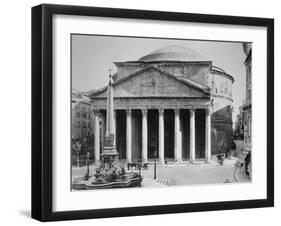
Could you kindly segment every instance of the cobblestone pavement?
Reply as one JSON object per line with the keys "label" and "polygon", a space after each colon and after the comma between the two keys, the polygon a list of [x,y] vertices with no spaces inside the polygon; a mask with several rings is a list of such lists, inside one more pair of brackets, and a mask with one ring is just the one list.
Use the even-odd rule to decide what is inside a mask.
{"label": "cobblestone pavement", "polygon": [[[141,172],[144,179],[142,186],[146,187],[153,186],[157,186],[161,183],[161,186],[182,185],[205,184],[214,184],[230,182],[231,183],[238,183],[234,176],[237,170],[237,166],[233,163],[233,164],[218,165],[200,164],[188,164],[179,166],[173,165],[169,166],[165,165],[158,165],[156,171],[157,181],[153,180],[154,173],[154,169],[153,165],[149,165],[148,170],[142,170]],[[86,167],[82,167],[80,168],[73,168],[73,177],[83,176],[86,172]],[[90,166],[90,175],[94,170],[95,166]]]}
{"label": "cobblestone pavement", "polygon": [[[178,167],[170,166],[161,166],[157,167],[156,175],[158,179],[164,180],[168,180],[168,185],[182,185],[205,184],[212,184],[223,183],[227,181],[234,183],[236,182],[234,175],[236,168],[234,165],[221,165],[223,166],[215,165],[207,165],[203,166],[193,165],[188,165],[186,166],[176,166]],[[151,168],[143,171],[142,174],[144,177],[153,178],[154,172],[153,167],[149,167]]]}

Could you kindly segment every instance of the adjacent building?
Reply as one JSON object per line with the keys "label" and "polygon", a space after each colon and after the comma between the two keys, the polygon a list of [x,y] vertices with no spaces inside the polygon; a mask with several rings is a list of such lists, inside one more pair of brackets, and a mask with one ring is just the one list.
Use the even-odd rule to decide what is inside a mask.
{"label": "adjacent building", "polygon": [[244,140],[246,144],[251,145],[252,125],[252,44],[250,43],[243,43],[243,49],[246,56],[244,63],[245,64],[246,72],[246,98],[242,106],[243,113],[244,129]]}
{"label": "adjacent building", "polygon": [[87,138],[93,136],[94,132],[93,133],[94,124],[94,120],[92,112],[91,104],[88,97],[83,93],[77,91],[73,89],[72,92],[72,139],[80,139]]}
{"label": "adjacent building", "polygon": [[[115,62],[117,69],[114,79],[113,89],[114,93],[114,129],[116,137],[116,148],[119,153],[119,158],[131,163],[141,159],[145,162],[157,158],[161,163],[168,162],[189,162],[204,161],[209,162],[214,154],[225,151],[230,147],[232,136],[232,85],[234,81],[233,77],[224,70],[213,65],[212,61],[193,50],[182,46],[169,46],[150,53],[135,61]],[[95,125],[95,159],[99,160],[99,155],[103,149],[105,133],[107,101],[107,85],[99,90],[88,93],[94,110]]]}
{"label": "adjacent building", "polygon": [[240,140],[244,140],[244,122],[242,106],[240,106],[239,109],[239,114],[237,114],[236,119],[235,125],[234,128],[234,138]]}

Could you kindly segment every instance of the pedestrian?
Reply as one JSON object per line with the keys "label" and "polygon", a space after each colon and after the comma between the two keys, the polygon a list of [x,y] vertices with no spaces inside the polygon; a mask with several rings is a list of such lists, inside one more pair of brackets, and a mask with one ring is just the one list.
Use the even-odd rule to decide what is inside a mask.
{"label": "pedestrian", "polygon": [[251,161],[251,152],[249,151],[244,160],[245,166],[245,174],[248,178],[249,176],[249,169],[248,168]]}
{"label": "pedestrian", "polygon": [[236,144],[233,138],[231,144],[231,149],[234,150],[236,150]]}
{"label": "pedestrian", "polygon": [[223,165],[224,160],[225,156],[225,154],[224,149],[222,144],[220,147],[220,152],[217,156],[218,162],[219,160],[220,165]]}
{"label": "pedestrian", "polygon": [[230,158],[230,148],[229,146],[226,150],[226,158]]}

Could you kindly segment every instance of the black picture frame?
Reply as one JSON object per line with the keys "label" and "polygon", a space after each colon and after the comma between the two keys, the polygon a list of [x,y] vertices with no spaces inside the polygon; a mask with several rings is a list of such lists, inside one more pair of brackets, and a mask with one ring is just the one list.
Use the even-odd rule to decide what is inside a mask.
{"label": "black picture frame", "polygon": [[[247,208],[268,207],[274,206],[274,19],[230,16],[194,14],[171,12],[150,11],[126,9],[89,7],[77,6],[55,5],[43,4],[32,8],[32,218],[43,221],[71,220],[75,219],[98,218],[132,216],[141,215],[162,214],[188,212],[239,209]],[[179,204],[151,206],[87,210],[79,210],[56,212],[52,210],[52,122],[53,99],[52,88],[52,19],[54,14],[104,17],[169,21],[173,21],[233,25],[241,25],[267,27],[267,174],[267,198],[263,199],[240,201],[234,201],[188,204]]]}

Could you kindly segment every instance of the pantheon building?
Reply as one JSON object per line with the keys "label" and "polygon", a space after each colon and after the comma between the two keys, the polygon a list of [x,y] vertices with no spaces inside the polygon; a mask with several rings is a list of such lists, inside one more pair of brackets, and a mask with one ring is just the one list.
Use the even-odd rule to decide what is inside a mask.
{"label": "pantheon building", "polygon": [[[207,60],[199,53],[189,48],[178,46],[169,46],[149,53],[137,60],[122,62],[115,62],[118,71],[113,75],[114,82],[113,86],[114,96],[114,125],[116,149],[119,153],[119,158],[128,162],[137,162],[140,158],[144,162],[149,162],[156,157],[160,163],[184,163],[209,162],[214,154],[227,150],[230,146],[232,134],[232,85],[234,81],[233,77],[222,69],[213,65],[211,60]],[[95,159],[99,160],[104,144],[107,102],[107,85],[99,90],[89,93],[90,98],[94,109]]]}

